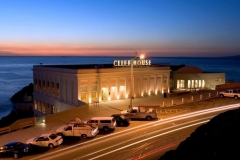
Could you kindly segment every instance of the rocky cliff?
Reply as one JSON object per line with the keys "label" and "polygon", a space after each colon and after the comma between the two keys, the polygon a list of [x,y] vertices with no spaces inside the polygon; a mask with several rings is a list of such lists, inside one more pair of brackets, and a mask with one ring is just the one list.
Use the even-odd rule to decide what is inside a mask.
{"label": "rocky cliff", "polygon": [[[34,114],[32,110],[28,111],[23,111],[15,109],[13,109],[8,115],[0,119],[0,128],[5,127],[10,125],[14,122],[19,119],[25,118],[29,118],[34,116]],[[23,100],[26,95],[28,96],[32,96],[33,92],[33,84],[31,83],[27,86],[26,86],[16,93],[10,98],[10,101],[14,103],[13,104],[17,102],[23,102]],[[8,106],[11,107],[13,106]]]}

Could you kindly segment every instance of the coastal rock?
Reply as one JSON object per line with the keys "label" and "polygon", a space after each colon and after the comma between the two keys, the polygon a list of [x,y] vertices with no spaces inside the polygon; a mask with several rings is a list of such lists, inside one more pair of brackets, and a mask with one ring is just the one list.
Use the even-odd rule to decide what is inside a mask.
{"label": "coastal rock", "polygon": [[[14,109],[6,116],[0,119],[0,128],[8,126],[15,122],[16,120],[25,118],[29,118],[34,116],[34,112],[31,110],[27,110],[17,109],[15,106]],[[25,97],[27,97],[27,103],[29,103],[29,99],[33,99],[29,97],[32,97],[33,93],[33,84],[31,83],[27,86],[26,86],[16,93],[11,97],[10,101],[15,104],[15,103],[20,102],[24,102]]]}
{"label": "coastal rock", "polygon": [[23,101],[25,96],[28,95],[26,96],[31,96],[32,98],[33,94],[33,84],[31,83],[27,86],[26,86],[16,93],[10,98],[10,101],[14,103],[18,102]]}

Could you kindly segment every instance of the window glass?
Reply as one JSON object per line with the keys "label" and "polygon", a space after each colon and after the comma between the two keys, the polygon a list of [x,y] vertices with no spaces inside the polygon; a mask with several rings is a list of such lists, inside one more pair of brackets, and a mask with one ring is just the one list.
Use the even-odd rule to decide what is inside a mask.
{"label": "window glass", "polygon": [[137,113],[137,110],[132,110],[131,113]]}
{"label": "window glass", "polygon": [[111,120],[100,120],[100,123],[111,123]]}
{"label": "window glass", "polygon": [[94,123],[94,120],[89,120],[91,121],[87,121],[90,123]]}
{"label": "window glass", "polygon": [[69,126],[65,129],[68,130],[72,130],[72,126]]}
{"label": "window glass", "polygon": [[43,140],[44,141],[49,141],[49,138],[48,137],[44,137]]}
{"label": "window glass", "polygon": [[21,142],[17,143],[15,147],[18,148],[22,148],[23,147],[23,143],[19,143]]}
{"label": "window glass", "polygon": [[42,141],[43,139],[43,137],[39,137],[36,141]]}
{"label": "window glass", "polygon": [[58,135],[52,134],[49,136],[51,139],[55,139],[57,136]]}

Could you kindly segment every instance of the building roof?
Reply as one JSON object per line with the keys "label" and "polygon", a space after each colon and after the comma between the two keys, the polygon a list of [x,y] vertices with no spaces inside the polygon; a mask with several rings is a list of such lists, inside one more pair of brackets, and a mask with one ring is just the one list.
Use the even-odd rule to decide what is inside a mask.
{"label": "building roof", "polygon": [[[90,69],[105,68],[121,68],[119,67],[117,67],[112,64],[82,64],[84,65],[80,64],[72,64],[70,65],[35,65],[33,66],[44,67],[56,68],[71,69]],[[153,64],[150,66],[144,66],[145,67],[160,67],[171,66],[168,64],[169,65],[164,64]],[[143,66],[139,66],[139,67],[143,67]],[[122,68],[124,68],[124,67],[120,67]],[[128,67],[130,66],[125,66]],[[136,67],[135,65],[134,68]]]}
{"label": "building roof", "polygon": [[78,64],[71,64],[69,65],[38,65],[36,66],[46,67],[57,68],[72,69],[87,69],[102,68],[114,68],[113,64],[82,64],[84,65]]}
{"label": "building roof", "polygon": [[184,67],[183,67],[177,70],[175,73],[187,73],[191,74],[196,73],[203,73],[203,71],[199,68],[195,66],[186,66]]}
{"label": "building roof", "polygon": [[180,69],[181,68],[185,67],[185,65],[183,64],[179,65],[172,65],[171,64],[170,69],[174,72]]}

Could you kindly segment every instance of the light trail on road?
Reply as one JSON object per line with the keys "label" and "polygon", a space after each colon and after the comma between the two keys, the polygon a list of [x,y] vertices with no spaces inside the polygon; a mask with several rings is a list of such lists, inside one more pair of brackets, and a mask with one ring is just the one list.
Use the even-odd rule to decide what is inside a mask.
{"label": "light trail on road", "polygon": [[[91,160],[93,160],[104,156],[108,154],[110,154],[114,152],[117,152],[118,151],[134,145],[147,141],[152,139],[155,138],[166,135],[167,134],[181,130],[187,128],[197,125],[206,123],[207,122],[209,121],[207,120],[205,121],[204,121],[196,123],[182,127],[175,129],[153,136],[149,138],[147,138],[143,140],[133,143],[117,149],[115,150],[113,150],[104,154],[99,155],[93,158],[88,159]],[[77,158],[74,160],[81,160],[79,159],[83,158],[90,155],[85,155],[87,156]],[[175,125],[174,127],[176,127]],[[93,154],[95,154],[94,152]]]}
{"label": "light trail on road", "polygon": [[173,143],[167,145],[163,147],[161,147],[146,153],[140,156],[129,159],[130,160],[140,160],[144,158],[157,153],[161,151],[165,150],[174,146],[175,146],[181,142],[181,140],[180,140],[178,141],[177,141]]}
{"label": "light trail on road", "polygon": [[[57,157],[60,157],[66,154],[89,147],[89,148],[94,145],[106,143],[108,141],[119,138],[123,138],[129,134],[129,135],[137,131],[145,134],[141,135],[144,136],[151,133],[144,133],[143,131],[149,129],[153,127],[158,126],[169,123],[173,123],[173,122],[202,115],[206,115],[206,114],[218,112],[231,109],[238,108],[240,105],[238,104],[234,104],[232,105],[222,106],[220,107],[207,109],[184,114],[176,116],[163,119],[138,126],[121,131],[113,133],[110,134],[102,137],[95,137],[94,139],[74,145],[60,149],[56,151],[52,151],[49,153],[45,154],[32,158],[32,160],[41,159],[57,159]],[[125,148],[127,147],[121,147],[112,151],[108,151],[108,153],[102,154],[100,154],[103,151],[117,146],[122,144],[124,144],[120,142],[118,143],[110,146],[105,148],[106,149],[101,149],[94,152],[90,152],[85,155],[75,158],[76,160],[82,158],[94,155],[99,153],[99,155],[88,159],[96,159],[103,156],[120,150]],[[191,125],[187,126],[189,125],[168,131],[167,131],[161,134],[154,135],[141,141],[138,143],[142,142],[161,136],[184,129],[188,126],[189,128]],[[191,124],[196,125],[200,123],[207,123],[207,119],[206,121],[198,122]],[[135,142],[126,146],[128,146],[128,147],[136,144],[139,142]],[[174,122],[174,126],[170,126],[172,127],[177,126]],[[166,127],[168,128],[163,128],[166,130],[171,128]],[[122,142],[126,143],[127,139]],[[139,139],[139,136],[135,137]],[[134,138],[130,139],[134,141]]]}

